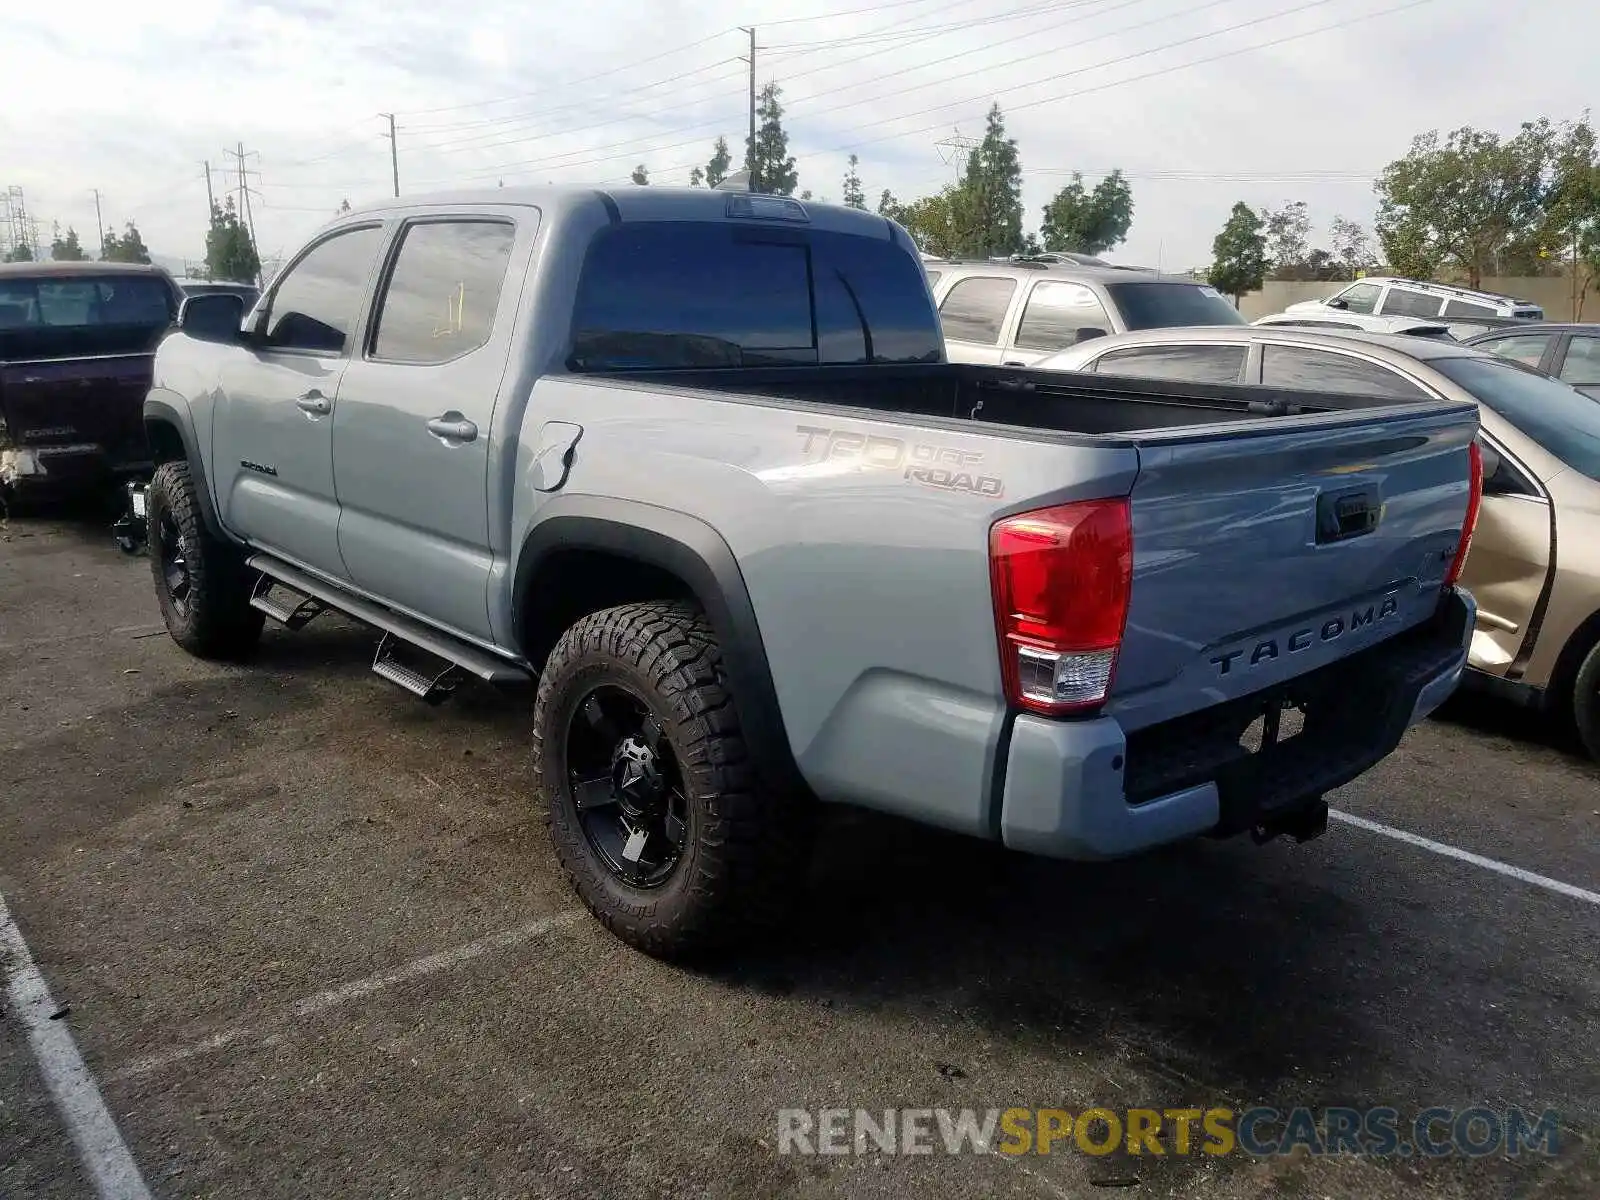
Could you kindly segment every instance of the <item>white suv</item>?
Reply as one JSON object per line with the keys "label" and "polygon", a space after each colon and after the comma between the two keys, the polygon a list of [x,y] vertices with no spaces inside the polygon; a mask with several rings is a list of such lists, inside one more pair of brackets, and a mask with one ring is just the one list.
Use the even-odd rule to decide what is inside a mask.
{"label": "white suv", "polygon": [[1506,296],[1432,283],[1392,277],[1370,277],[1354,282],[1329,298],[1290,304],[1287,313],[1325,313],[1330,309],[1361,314],[1418,318],[1499,318],[1544,320],[1544,311],[1538,306]]}

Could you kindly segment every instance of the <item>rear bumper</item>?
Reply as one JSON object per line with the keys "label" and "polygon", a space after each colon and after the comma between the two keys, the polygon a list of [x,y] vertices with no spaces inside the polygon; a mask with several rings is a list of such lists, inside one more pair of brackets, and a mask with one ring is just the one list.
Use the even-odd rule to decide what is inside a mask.
{"label": "rear bumper", "polygon": [[[1409,726],[1425,718],[1456,689],[1464,672],[1476,608],[1469,594],[1457,591],[1446,596],[1429,622],[1341,661],[1268,690],[1126,735],[1113,717],[1060,722],[1026,715],[1015,718],[1002,794],[1001,837],[1008,848],[1072,860],[1115,858],[1199,835],[1239,833],[1308,807],[1332,789],[1348,783],[1392,752]],[[1241,736],[1269,709],[1302,704],[1305,720],[1299,734],[1253,752],[1240,745]]]}
{"label": "rear bumper", "polygon": [[21,494],[62,494],[83,488],[101,485],[112,478],[149,473],[154,468],[148,449],[142,445],[111,450],[98,443],[9,447],[0,451],[0,486]]}

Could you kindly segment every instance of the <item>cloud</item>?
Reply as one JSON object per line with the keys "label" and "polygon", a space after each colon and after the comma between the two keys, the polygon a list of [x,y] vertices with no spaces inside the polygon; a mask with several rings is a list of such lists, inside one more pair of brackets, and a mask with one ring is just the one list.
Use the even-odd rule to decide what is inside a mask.
{"label": "cloud", "polygon": [[699,3],[604,0],[531,12],[524,2],[418,0],[171,0],[110,11],[92,0],[61,0],[9,18],[0,56],[8,102],[0,127],[0,185],[22,185],[35,218],[75,225],[91,244],[97,187],[109,226],[134,218],[155,251],[198,259],[204,235],[207,160],[216,192],[238,187],[238,163],[223,153],[242,144],[263,253],[289,252],[339,206],[389,194],[391,166],[383,112],[397,113],[402,189],[557,180],[621,183],[642,161],[657,182],[683,182],[721,132],[740,157],[745,126],[745,39],[734,19],[757,21],[759,78],[781,83],[802,187],[836,199],[852,148],[869,198],[888,188],[906,199],[953,179],[951,136],[980,134],[987,105],[997,99],[1022,150],[1028,223],[1075,169],[1091,178],[1119,166],[1131,176],[1137,210],[1131,238],[1114,256],[1174,268],[1206,262],[1212,237],[1237,199],[1261,207],[1304,198],[1322,228],[1335,214],[1371,219],[1371,176],[1425,129],[1469,124],[1511,132],[1522,119],[1580,115],[1600,13],[1564,0],[1336,0],[860,0],[807,0],[799,10],[766,0],[711,14]]}

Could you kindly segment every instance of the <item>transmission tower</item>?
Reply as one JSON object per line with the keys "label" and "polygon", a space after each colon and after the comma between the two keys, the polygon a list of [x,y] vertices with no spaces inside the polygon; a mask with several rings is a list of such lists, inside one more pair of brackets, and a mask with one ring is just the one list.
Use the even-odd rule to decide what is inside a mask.
{"label": "transmission tower", "polygon": [[10,186],[0,200],[0,259],[8,259],[19,246],[27,246],[34,260],[39,257],[37,222],[28,216],[23,189],[17,186]]}
{"label": "transmission tower", "polygon": [[950,135],[934,144],[944,164],[955,168],[958,183],[972,151],[982,144],[981,139],[961,135],[957,126]]}

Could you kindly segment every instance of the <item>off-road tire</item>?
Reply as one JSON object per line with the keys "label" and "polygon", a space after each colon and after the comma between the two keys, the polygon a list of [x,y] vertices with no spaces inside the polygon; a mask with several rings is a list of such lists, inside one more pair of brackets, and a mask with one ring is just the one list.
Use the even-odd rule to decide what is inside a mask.
{"label": "off-road tire", "polygon": [[1600,760],[1600,642],[1590,649],[1576,672],[1571,700],[1573,718],[1579,738],[1588,754],[1596,760]]}
{"label": "off-road tire", "polygon": [[[148,528],[147,540],[154,584],[164,622],[173,640],[190,653],[206,659],[237,660],[248,656],[259,642],[265,614],[250,606],[252,579],[239,548],[213,535],[204,522],[188,462],[168,462],[158,467],[146,491]],[[176,603],[167,582],[157,530],[166,515],[175,527],[188,573],[187,603]]]}
{"label": "off-road tire", "polygon": [[[719,643],[701,610],[683,602],[649,602],[597,611],[579,620],[559,639],[540,676],[534,715],[533,766],[555,852],[569,882],[591,912],[618,938],[651,955],[675,960],[728,948],[778,924],[803,883],[811,849],[812,813],[809,799],[758,791],[757,777],[723,673]],[[566,759],[570,724],[584,698],[600,685],[621,686],[642,700],[663,731],[680,770],[689,816],[683,851],[670,878],[649,890],[629,885],[603,862],[583,830],[573,796]]]}

